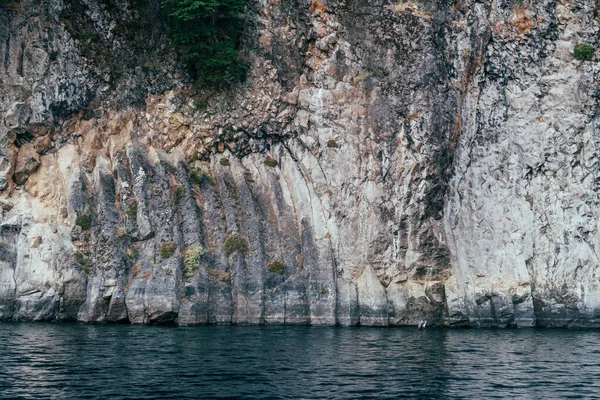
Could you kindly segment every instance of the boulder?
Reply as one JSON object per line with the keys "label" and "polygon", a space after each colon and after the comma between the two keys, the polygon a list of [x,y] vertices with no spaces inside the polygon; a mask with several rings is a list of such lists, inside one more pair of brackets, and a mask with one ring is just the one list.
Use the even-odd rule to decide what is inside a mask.
{"label": "boulder", "polygon": [[18,185],[22,185],[26,183],[30,175],[37,170],[40,164],[39,156],[36,151],[33,144],[29,143],[25,143],[19,150],[13,178],[14,182]]}

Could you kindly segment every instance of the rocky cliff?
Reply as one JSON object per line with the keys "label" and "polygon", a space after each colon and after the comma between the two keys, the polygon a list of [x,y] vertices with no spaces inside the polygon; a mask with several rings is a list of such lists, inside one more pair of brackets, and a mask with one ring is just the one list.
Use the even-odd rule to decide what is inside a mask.
{"label": "rocky cliff", "polygon": [[25,0],[0,6],[0,185],[0,320],[70,320],[151,324],[261,323],[367,325],[414,325],[421,319],[449,326],[600,326],[600,170],[599,69],[595,53],[585,60],[573,53],[578,44],[594,50],[599,40],[600,11],[594,0],[447,0],[429,1],[293,0],[249,1],[241,56],[252,65],[246,81],[217,92],[195,88],[171,45],[160,0]]}

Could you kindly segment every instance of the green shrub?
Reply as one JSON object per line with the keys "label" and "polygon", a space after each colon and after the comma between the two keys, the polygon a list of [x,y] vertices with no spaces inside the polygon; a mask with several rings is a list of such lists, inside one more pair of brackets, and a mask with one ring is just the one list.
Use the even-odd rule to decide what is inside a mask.
{"label": "green shrub", "polygon": [[178,246],[174,243],[164,243],[161,245],[160,252],[162,259],[166,259],[172,256],[175,252]]}
{"label": "green shrub", "polygon": [[[112,71],[111,69],[110,75],[111,81],[114,82],[120,80],[123,76],[124,75],[123,71],[122,71],[114,69]],[[90,38],[89,40],[91,40]]]}
{"label": "green shrub", "polygon": [[267,270],[273,273],[277,273],[283,276],[285,275],[285,265],[283,261],[279,260],[274,260],[270,262],[269,262],[267,266]]}
{"label": "green shrub", "polygon": [[198,246],[193,249],[186,251],[184,257],[184,273],[187,278],[193,277],[194,272],[198,269],[201,257],[205,254],[205,250],[202,246]]}
{"label": "green shrub", "polygon": [[194,98],[194,103],[195,107],[199,110],[203,110],[204,109],[208,106],[209,102],[207,99],[202,99],[196,98],[195,100]]}
{"label": "green shrub", "polygon": [[247,245],[245,240],[238,234],[233,234],[226,239],[225,244],[226,255],[228,256],[238,251],[245,253],[247,250]]}
{"label": "green shrub", "polygon": [[152,70],[153,66],[151,62],[146,62],[145,64],[141,66],[142,72],[146,74],[150,73]]}
{"label": "green shrub", "polygon": [[84,254],[79,251],[76,251],[73,255],[76,262],[80,265],[81,269],[82,272],[87,275],[89,274],[90,266],[89,260],[87,258]]}
{"label": "green shrub", "polygon": [[84,38],[88,43],[94,40],[96,40],[97,36],[96,32],[94,30],[90,29],[84,33]]}
{"label": "green shrub", "polygon": [[170,32],[172,40],[177,49],[187,63],[191,72],[201,86],[218,86],[224,83],[242,80],[247,72],[248,65],[238,57],[238,52],[243,25],[241,17],[246,4],[246,0],[162,0],[162,7],[167,10],[170,16]]}
{"label": "green shrub", "polygon": [[134,201],[130,206],[126,213],[131,219],[137,219],[138,204]]}
{"label": "green shrub", "polygon": [[584,44],[579,44],[575,47],[574,52],[574,57],[579,60],[582,61],[590,61],[592,60],[594,56],[595,50],[592,46],[582,43]]}
{"label": "green shrub", "polygon": [[185,192],[185,190],[182,185],[181,187],[180,185],[176,187],[173,194],[173,201],[176,207],[177,206],[180,204],[180,203],[182,199]]}
{"label": "green shrub", "polygon": [[201,169],[199,168],[192,168],[189,173],[190,179],[193,183],[200,185],[203,183],[202,175],[203,173]]}
{"label": "green shrub", "polygon": [[5,7],[17,13],[21,12],[20,11],[20,0],[0,0],[0,7]]}
{"label": "green shrub", "polygon": [[273,158],[269,156],[265,159],[264,164],[270,167],[275,167],[278,165],[277,161]]}
{"label": "green shrub", "polygon": [[327,147],[330,148],[339,148],[339,147],[336,141],[332,139],[331,139],[327,141]]}
{"label": "green shrub", "polygon": [[205,182],[206,183],[210,185],[214,187],[215,183],[214,178],[205,172],[204,172],[199,168],[195,168],[191,170],[190,171],[190,178],[194,183],[200,185],[198,186],[202,186]]}
{"label": "green shrub", "polygon": [[77,251],[73,254],[76,262],[81,265],[85,265],[86,264],[86,260],[84,255],[81,252]]}
{"label": "green shrub", "polygon": [[137,259],[139,256],[139,250],[135,247],[132,246],[125,251],[125,254],[131,259]]}
{"label": "green shrub", "polygon": [[126,227],[122,226],[123,227],[119,227],[116,233],[116,237],[119,239],[126,237],[128,234]]}
{"label": "green shrub", "polygon": [[75,224],[79,226],[84,230],[89,230],[91,227],[91,219],[90,215],[86,214],[78,214],[76,220]]}

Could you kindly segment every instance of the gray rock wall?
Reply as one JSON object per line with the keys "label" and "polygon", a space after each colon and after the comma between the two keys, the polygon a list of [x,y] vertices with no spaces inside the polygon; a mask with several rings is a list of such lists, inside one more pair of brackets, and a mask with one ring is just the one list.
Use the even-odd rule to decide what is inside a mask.
{"label": "gray rock wall", "polygon": [[194,89],[170,46],[159,2],[80,0],[72,2],[22,0],[19,11],[0,8],[0,176],[2,194],[0,228],[0,320],[72,320],[148,324],[263,323],[369,325],[415,325],[420,319],[451,326],[599,326],[600,293],[596,287],[597,197],[598,63],[574,59],[573,48],[581,42],[597,47],[598,11],[593,1],[388,2],[249,2],[243,55],[252,64],[247,82],[217,93]]}

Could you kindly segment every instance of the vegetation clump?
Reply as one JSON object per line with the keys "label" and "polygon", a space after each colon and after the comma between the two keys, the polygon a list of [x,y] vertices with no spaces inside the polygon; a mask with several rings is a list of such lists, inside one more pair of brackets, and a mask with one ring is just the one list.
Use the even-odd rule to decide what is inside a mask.
{"label": "vegetation clump", "polygon": [[240,39],[243,28],[243,21],[241,17],[246,5],[246,0],[162,0],[162,7],[166,9],[170,16],[170,33],[174,44],[183,58],[187,63],[192,74],[201,86],[219,86],[225,83],[232,83],[243,79],[248,69],[248,64],[239,57]]}
{"label": "vegetation clump", "polygon": [[116,233],[116,237],[119,239],[126,237],[128,234],[126,227],[122,226],[120,227],[119,227]]}
{"label": "vegetation clump", "polygon": [[80,252],[78,251],[73,254],[73,255],[75,259],[78,264],[83,265],[85,264],[85,256]]}
{"label": "vegetation clump", "polygon": [[276,167],[278,164],[276,160],[270,156],[269,156],[265,159],[264,164],[270,167]]}
{"label": "vegetation clump", "polygon": [[86,214],[78,214],[76,220],[75,224],[79,226],[84,230],[89,230],[91,227],[91,219],[90,215]]}
{"label": "vegetation clump", "polygon": [[136,201],[132,202],[129,208],[126,212],[127,216],[128,216],[132,219],[137,219],[137,217],[138,205]]}
{"label": "vegetation clump", "polygon": [[196,98],[195,100],[194,98],[194,103],[195,107],[199,110],[203,110],[204,109],[209,105],[209,101],[206,99],[202,99]]}
{"label": "vegetation clump", "polygon": [[20,0],[14,1],[16,0],[0,0],[0,6],[3,6],[15,12],[15,13],[19,13],[20,11]]}
{"label": "vegetation clump", "polygon": [[146,74],[152,72],[153,66],[154,65],[150,62],[146,62],[145,64],[141,66],[141,70]]}
{"label": "vegetation clump", "polygon": [[184,257],[184,271],[185,277],[189,278],[193,276],[194,272],[198,269],[201,257],[205,254],[205,250],[202,246],[198,246],[193,249],[186,251]]}
{"label": "vegetation clump", "polygon": [[272,261],[268,263],[267,268],[268,271],[273,273],[277,273],[283,276],[285,275],[285,265],[283,261],[279,260],[272,260]]}
{"label": "vegetation clump", "polygon": [[246,171],[244,174],[246,181],[250,183],[254,183],[255,181],[250,172]]}
{"label": "vegetation clump", "polygon": [[73,256],[75,260],[81,267],[81,271],[86,275],[88,275],[90,266],[88,261],[85,255],[79,251],[76,251],[73,255]]}
{"label": "vegetation clump", "polygon": [[234,253],[240,251],[238,252],[246,253],[247,249],[247,245],[245,240],[238,234],[233,234],[226,239],[225,244],[226,255],[228,256]]}
{"label": "vegetation clump", "polygon": [[[115,82],[119,80],[123,77],[124,74],[123,71],[118,70],[116,69],[112,69],[110,73],[110,78],[111,82]],[[88,39],[88,44],[91,43],[92,39]]]}
{"label": "vegetation clump", "polygon": [[177,248],[177,244],[171,242],[169,243],[164,243],[161,245],[160,252],[161,257],[164,259],[170,258],[175,252]]}
{"label": "vegetation clump", "polygon": [[339,146],[335,140],[331,139],[327,141],[327,147],[330,148],[339,148]]}
{"label": "vegetation clump", "polygon": [[219,281],[224,283],[229,284],[230,275],[229,272],[217,270],[218,269],[209,269],[208,272],[210,278],[215,279]]}
{"label": "vegetation clump", "polygon": [[126,250],[125,249],[125,254],[131,259],[133,260],[138,258],[139,256],[139,250],[135,247],[131,247]]}
{"label": "vegetation clump", "polygon": [[577,45],[574,50],[574,57],[577,59],[581,61],[592,61],[595,51],[593,47],[588,44],[583,43]]}
{"label": "vegetation clump", "polygon": [[215,184],[213,177],[208,174],[209,173],[204,172],[199,168],[195,168],[190,170],[190,179],[196,184],[200,186],[201,186],[205,183],[210,184],[208,185],[214,186]]}
{"label": "vegetation clump", "polygon": [[219,165],[226,166],[230,166],[230,162],[228,158],[221,158],[219,162],[221,164]]}
{"label": "vegetation clump", "polygon": [[175,206],[178,206],[180,203],[182,199],[185,192],[185,190],[182,185],[178,185],[175,189],[173,195],[173,202]]}

